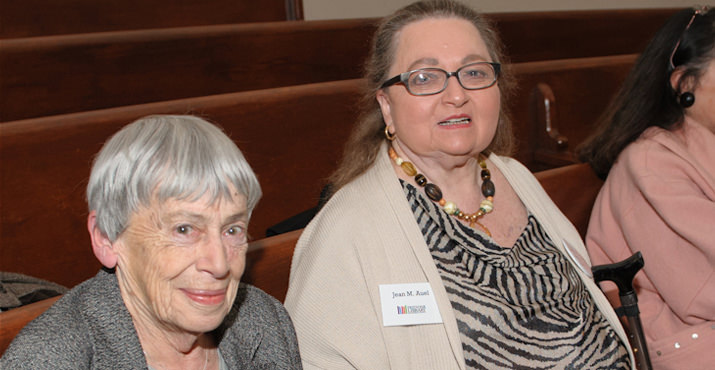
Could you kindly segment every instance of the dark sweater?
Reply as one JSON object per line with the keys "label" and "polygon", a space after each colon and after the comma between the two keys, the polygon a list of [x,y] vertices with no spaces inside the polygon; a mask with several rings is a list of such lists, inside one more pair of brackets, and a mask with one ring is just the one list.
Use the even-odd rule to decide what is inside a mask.
{"label": "dark sweater", "polygon": [[[147,369],[146,361],[130,315],[122,299],[115,274],[101,270],[96,276],[75,287],[38,318],[29,323],[14,340],[0,360],[0,369]],[[291,320],[280,302],[253,286],[241,284],[233,308],[222,324],[214,333],[223,357],[230,369],[301,369],[296,337]]]}

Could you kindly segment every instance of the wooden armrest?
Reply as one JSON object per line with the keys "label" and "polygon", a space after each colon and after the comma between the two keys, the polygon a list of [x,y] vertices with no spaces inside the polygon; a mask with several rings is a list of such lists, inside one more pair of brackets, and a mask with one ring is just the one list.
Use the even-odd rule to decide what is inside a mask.
{"label": "wooden armrest", "polygon": [[40,315],[56,302],[62,296],[56,296],[9,310],[4,312],[0,312],[0,356],[6,349],[23,327]]}

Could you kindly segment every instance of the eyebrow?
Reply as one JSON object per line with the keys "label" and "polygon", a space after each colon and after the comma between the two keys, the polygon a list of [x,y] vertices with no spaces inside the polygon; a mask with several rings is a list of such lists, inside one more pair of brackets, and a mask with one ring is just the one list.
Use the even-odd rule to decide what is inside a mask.
{"label": "eyebrow", "polygon": [[246,211],[243,211],[236,213],[229,216],[225,218],[222,222],[223,225],[227,225],[233,223],[237,221],[241,221],[246,220],[247,216],[247,212]]}
{"label": "eyebrow", "polygon": [[[186,218],[194,222],[199,222],[203,223],[207,222],[208,218],[203,215],[199,213],[188,211],[181,210],[181,211],[172,212],[166,215],[166,219],[173,221],[179,218]],[[221,225],[227,225],[239,221],[245,220],[247,215],[247,211],[240,211],[230,215],[221,220]]]}
{"label": "eyebrow", "polygon": [[[419,66],[435,66],[439,64],[438,60],[436,58],[426,57],[418,59],[412,63],[408,66],[408,70],[414,70],[419,68]],[[480,55],[476,54],[469,54],[462,59],[461,63],[466,64],[477,61],[487,61],[487,59]]]}

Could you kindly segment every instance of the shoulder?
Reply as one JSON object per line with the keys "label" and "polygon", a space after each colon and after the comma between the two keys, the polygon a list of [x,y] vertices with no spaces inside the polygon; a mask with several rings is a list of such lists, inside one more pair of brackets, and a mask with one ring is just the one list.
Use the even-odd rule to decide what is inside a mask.
{"label": "shoulder", "polygon": [[315,244],[331,243],[336,247],[346,245],[346,241],[366,235],[385,217],[394,202],[404,201],[404,195],[394,172],[387,171],[377,164],[371,167],[363,174],[341,188],[331,197],[308,225],[300,237],[296,252],[306,248],[314,249]]}
{"label": "shoulder", "polygon": [[238,309],[240,317],[260,318],[259,322],[268,322],[272,320],[281,320],[287,318],[287,314],[282,304],[277,299],[258,288],[248,284],[243,283],[239,286],[234,307]]}
{"label": "shoulder", "polygon": [[17,368],[14,366],[33,368],[51,364],[51,368],[72,368],[85,361],[89,363],[92,349],[92,345],[89,334],[89,321],[84,309],[99,283],[95,277],[75,287],[68,292],[51,307],[36,319],[26,325],[9,346],[2,359],[2,368]]}
{"label": "shoulder", "polygon": [[[3,360],[9,363],[22,365],[33,364],[30,368],[45,368],[66,369],[89,368],[91,363],[95,367],[108,369],[133,368],[143,363],[142,350],[131,317],[123,303],[115,274],[102,270],[94,277],[73,288],[44,313],[25,328],[11,345]],[[48,367],[41,364],[53,364]]]}
{"label": "shoulder", "polygon": [[285,368],[299,368],[300,363],[296,337],[292,322],[286,310],[279,301],[256,287],[246,284],[241,284],[238,289],[233,309],[224,322],[221,343],[222,353],[233,367]]}
{"label": "shoulder", "polygon": [[519,161],[511,157],[503,156],[494,154],[490,154],[489,158],[496,166],[506,177],[510,178],[529,179],[536,180],[531,171]]}
{"label": "shoulder", "polygon": [[616,160],[611,171],[608,176],[607,182],[616,181],[620,183],[625,182],[631,182],[643,185],[651,181],[676,181],[680,178],[690,177],[685,174],[689,169],[692,158],[684,142],[679,130],[671,132],[658,127],[650,127],[638,139],[626,147]]}

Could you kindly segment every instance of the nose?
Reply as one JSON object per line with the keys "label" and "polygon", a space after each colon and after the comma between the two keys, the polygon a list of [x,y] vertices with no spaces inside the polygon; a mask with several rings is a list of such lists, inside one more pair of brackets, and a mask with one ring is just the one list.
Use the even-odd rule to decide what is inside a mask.
{"label": "nose", "polygon": [[[466,89],[463,88],[458,80],[456,74],[448,77],[447,81],[447,85],[444,91],[441,93],[443,102],[454,105],[459,107],[465,104],[469,99]],[[455,79],[451,79],[452,76]]]}
{"label": "nose", "polygon": [[229,272],[229,264],[227,250],[220,236],[211,237],[199,246],[199,255],[196,264],[198,270],[202,272],[208,272],[215,278],[219,279],[225,277]]}

